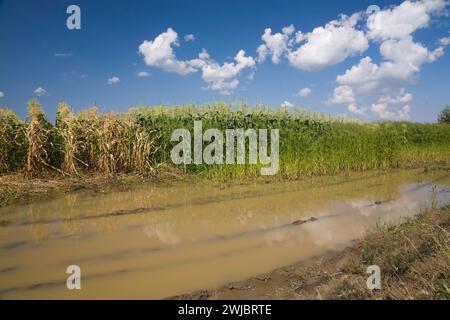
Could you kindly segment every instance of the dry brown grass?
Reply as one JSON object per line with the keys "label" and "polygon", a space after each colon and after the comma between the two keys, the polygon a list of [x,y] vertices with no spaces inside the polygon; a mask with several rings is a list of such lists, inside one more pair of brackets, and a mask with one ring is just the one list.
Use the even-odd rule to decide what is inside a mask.
{"label": "dry brown grass", "polygon": [[30,100],[28,103],[28,111],[29,123],[26,132],[26,138],[28,147],[25,165],[25,175],[31,178],[41,174],[48,166],[49,155],[46,147],[49,141],[49,134],[51,129],[44,117],[44,112],[42,108],[36,100]]}
{"label": "dry brown grass", "polygon": [[[343,253],[324,263],[322,271],[318,273],[322,279],[321,283],[314,288],[303,288],[302,293],[307,295],[309,291],[317,297],[313,291],[320,292],[320,299],[386,299],[390,300],[429,299],[450,299],[450,206],[440,209],[435,209],[424,213],[400,225],[385,225],[377,231],[366,236],[357,246],[346,249]],[[366,282],[368,275],[365,268],[370,265],[379,265],[381,272],[381,291],[371,291],[367,289]]]}
{"label": "dry brown grass", "polygon": [[67,104],[61,103],[59,108],[57,126],[58,133],[62,138],[62,148],[64,155],[62,170],[70,174],[79,174],[80,170],[92,170],[111,175],[120,172],[132,172],[141,175],[148,175],[153,173],[153,169],[150,164],[150,158],[153,146],[153,141],[148,133],[142,128],[129,116],[108,114],[102,115],[98,114],[97,109],[93,108],[83,111],[76,115],[71,112]]}
{"label": "dry brown grass", "polygon": [[[31,178],[41,177],[50,171],[59,173],[65,176],[79,176],[83,173],[94,172],[101,174],[113,175],[117,173],[134,173],[140,175],[152,175],[154,171],[150,161],[154,146],[150,133],[140,126],[131,115],[99,114],[96,108],[87,109],[77,114],[73,113],[67,103],[62,102],[58,105],[58,109],[55,126],[51,125],[45,118],[43,109],[36,100],[31,100],[28,104],[28,122],[24,136],[26,141],[26,152],[24,168],[25,176]],[[12,163],[0,158],[1,171],[4,163]],[[11,145],[10,141],[4,144]]]}
{"label": "dry brown grass", "polygon": [[[335,281],[334,287],[330,292],[331,297],[335,296],[341,298],[354,298],[361,294],[365,297],[379,299],[450,299],[450,206],[442,209],[433,210],[403,224],[395,226],[386,226],[381,230],[366,237],[358,247],[350,251],[351,260],[342,268],[348,276],[344,279]],[[360,281],[367,278],[365,271],[366,265],[378,264],[382,273],[382,290],[378,292],[371,292],[357,284],[365,283]]]}
{"label": "dry brown grass", "polygon": [[60,136],[62,140],[62,148],[63,156],[62,171],[71,174],[79,175],[76,163],[77,163],[76,156],[78,152],[78,142],[76,138],[76,133],[75,118],[74,114],[70,110],[69,104],[62,102],[58,106],[58,111],[57,116],[56,127]]}

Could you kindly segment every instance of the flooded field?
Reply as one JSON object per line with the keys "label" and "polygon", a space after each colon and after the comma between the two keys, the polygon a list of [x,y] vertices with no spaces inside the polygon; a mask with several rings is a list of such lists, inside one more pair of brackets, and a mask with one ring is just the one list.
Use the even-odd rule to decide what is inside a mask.
{"label": "flooded field", "polygon": [[[163,298],[204,288],[215,288],[232,281],[236,281],[335,250],[339,250],[361,236],[379,221],[397,222],[402,218],[411,216],[430,206],[437,206],[450,201],[450,173],[443,171],[427,173],[417,170],[378,173],[353,174],[346,176],[313,178],[291,182],[277,182],[240,185],[208,185],[200,183],[176,183],[172,185],[138,185],[130,191],[120,191],[103,194],[84,191],[68,194],[56,199],[0,208],[0,298],[75,298]],[[67,290],[66,285],[66,267],[77,264],[81,269],[81,290]]]}

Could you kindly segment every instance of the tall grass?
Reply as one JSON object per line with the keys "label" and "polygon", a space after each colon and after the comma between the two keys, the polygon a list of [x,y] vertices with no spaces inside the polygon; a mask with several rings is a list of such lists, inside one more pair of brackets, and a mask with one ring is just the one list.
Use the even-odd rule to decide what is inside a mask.
{"label": "tall grass", "polygon": [[[203,106],[187,105],[175,107],[152,107],[140,106],[132,108],[123,114],[101,114],[94,107],[77,113],[72,112],[69,105],[63,102],[59,104],[55,125],[49,123],[37,101],[33,100],[28,103],[28,119],[25,123],[10,111],[0,110],[0,172],[24,170],[26,176],[35,176],[47,172],[57,172],[68,175],[79,175],[89,171],[113,175],[119,172],[132,172],[142,175],[153,174],[160,165],[171,166],[170,152],[174,145],[170,140],[173,130],[187,127],[192,133],[194,120],[202,120],[204,131],[210,128],[227,129],[231,128],[280,129],[280,175],[287,177],[322,174],[333,174],[344,171],[357,171],[419,166],[437,162],[442,163],[450,161],[450,124],[422,124],[403,122],[369,123],[309,113],[299,110],[288,111],[284,109],[273,110],[264,106],[249,107],[245,105],[234,106],[218,103]],[[181,166],[185,171],[217,178],[243,177],[259,175],[259,165],[192,165]]]}

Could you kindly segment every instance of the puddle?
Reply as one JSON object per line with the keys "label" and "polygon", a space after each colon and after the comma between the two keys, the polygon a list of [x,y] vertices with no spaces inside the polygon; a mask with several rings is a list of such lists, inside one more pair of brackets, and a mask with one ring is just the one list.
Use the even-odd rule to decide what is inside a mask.
{"label": "puddle", "polygon": [[[425,208],[450,202],[450,176],[448,172],[424,173],[418,170],[392,172],[385,174],[355,174],[345,177],[321,177],[292,182],[225,186],[183,183],[171,186],[141,185],[130,191],[95,195],[84,191],[68,194],[60,198],[23,205],[0,208],[0,298],[62,299],[71,298],[108,298],[143,299],[162,298],[205,288],[215,288],[231,281],[237,281],[346,246],[372,228],[380,219],[395,222],[418,213]],[[67,290],[66,285],[66,268],[73,264],[81,267],[81,290]]]}

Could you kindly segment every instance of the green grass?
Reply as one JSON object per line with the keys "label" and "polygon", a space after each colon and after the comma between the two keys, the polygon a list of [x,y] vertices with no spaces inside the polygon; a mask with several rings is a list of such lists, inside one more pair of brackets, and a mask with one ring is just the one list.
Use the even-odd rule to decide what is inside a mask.
{"label": "green grass", "polygon": [[[450,124],[425,124],[402,122],[369,123],[297,110],[288,111],[284,109],[273,110],[264,106],[249,107],[243,104],[235,106],[218,103],[202,106],[188,105],[172,107],[159,106],[155,107],[138,106],[130,109],[124,114],[100,114],[91,110],[75,114],[71,113],[66,104],[61,104],[57,117],[57,124],[49,129],[47,120],[34,121],[33,130],[42,133],[47,132],[51,137],[39,139],[52,143],[46,143],[38,158],[45,164],[48,171],[79,175],[86,171],[113,174],[120,172],[136,172],[140,174],[151,174],[172,166],[169,153],[175,144],[170,141],[173,130],[184,127],[192,132],[194,120],[202,120],[204,131],[211,127],[222,130],[235,128],[280,129],[280,168],[278,176],[292,178],[308,175],[335,174],[341,172],[416,167],[438,163],[445,164],[450,161]],[[31,136],[26,140],[33,118],[23,122],[10,112],[2,111],[0,115],[0,150],[4,155],[0,157],[0,172],[14,172],[23,168],[27,157],[32,160],[34,153],[40,152]],[[240,178],[258,176],[261,165],[208,165],[181,165],[179,169],[192,174],[218,179]],[[35,126],[41,122],[46,128],[40,131]]]}

